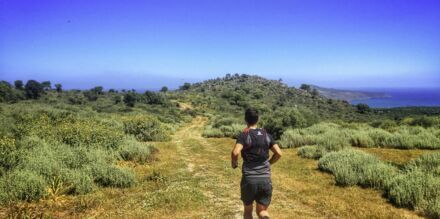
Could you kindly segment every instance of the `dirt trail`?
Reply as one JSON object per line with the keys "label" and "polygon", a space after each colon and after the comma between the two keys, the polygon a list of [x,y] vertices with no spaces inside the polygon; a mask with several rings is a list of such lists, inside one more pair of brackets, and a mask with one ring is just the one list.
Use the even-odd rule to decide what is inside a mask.
{"label": "dirt trail", "polygon": [[[229,166],[228,160],[225,156],[230,153],[230,149],[225,151],[223,147],[219,147],[213,144],[201,136],[203,127],[207,121],[207,118],[197,117],[190,125],[183,128],[176,133],[173,137],[173,141],[177,143],[178,154],[185,162],[188,171],[195,177],[199,179],[203,194],[209,199],[204,205],[206,212],[205,216],[209,218],[213,217],[232,218],[242,218],[242,208],[237,187],[239,174],[238,170],[234,171],[230,170],[226,171]],[[235,179],[231,181],[231,175]]]}

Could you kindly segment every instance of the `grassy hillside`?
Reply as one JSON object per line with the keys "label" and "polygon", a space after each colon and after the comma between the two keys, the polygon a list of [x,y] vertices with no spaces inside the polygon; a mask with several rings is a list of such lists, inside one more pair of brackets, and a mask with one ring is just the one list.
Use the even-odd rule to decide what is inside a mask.
{"label": "grassy hillside", "polygon": [[[440,163],[438,153],[440,146],[440,107],[418,108],[372,109],[364,105],[353,106],[344,101],[326,98],[307,86],[299,88],[288,87],[280,81],[270,80],[257,76],[235,74],[194,84],[185,83],[178,90],[140,93],[130,90],[105,90],[100,86],[85,90],[63,90],[60,84],[53,89],[49,82],[28,81],[25,85],[0,81],[0,217],[31,217],[37,215],[52,217],[111,217],[134,216],[201,218],[199,217],[240,217],[240,207],[238,196],[239,172],[229,168],[228,155],[234,137],[244,129],[243,114],[245,107],[256,107],[262,115],[261,124],[279,141],[287,156],[274,167],[274,201],[272,207],[277,218],[302,217],[347,217],[363,218],[370,217],[411,218],[421,216],[440,217],[439,173]],[[331,197],[320,191],[332,191]],[[405,207],[411,211],[395,207]]]}

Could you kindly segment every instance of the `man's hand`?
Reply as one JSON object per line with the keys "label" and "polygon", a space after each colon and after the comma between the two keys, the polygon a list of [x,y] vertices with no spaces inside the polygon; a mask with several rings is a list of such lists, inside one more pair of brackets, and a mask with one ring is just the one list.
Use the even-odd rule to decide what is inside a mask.
{"label": "man's hand", "polygon": [[241,144],[236,144],[233,149],[231,153],[231,166],[233,169],[237,168],[238,164],[238,157],[240,153],[243,148],[243,145]]}
{"label": "man's hand", "polygon": [[238,167],[238,162],[236,161],[231,161],[231,167],[234,169]]}
{"label": "man's hand", "polygon": [[282,154],[280,147],[279,148],[278,144],[274,144],[272,148],[269,149],[273,152],[273,155],[269,161],[271,165],[275,163],[281,158]]}

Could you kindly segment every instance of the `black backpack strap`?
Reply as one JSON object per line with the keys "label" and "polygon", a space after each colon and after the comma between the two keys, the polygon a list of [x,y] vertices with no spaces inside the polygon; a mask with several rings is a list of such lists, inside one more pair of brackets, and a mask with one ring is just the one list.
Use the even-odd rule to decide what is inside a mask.
{"label": "black backpack strap", "polygon": [[265,142],[268,148],[270,147],[270,143],[271,141],[269,136],[266,130],[262,128],[261,131],[262,129],[263,136],[265,140]]}

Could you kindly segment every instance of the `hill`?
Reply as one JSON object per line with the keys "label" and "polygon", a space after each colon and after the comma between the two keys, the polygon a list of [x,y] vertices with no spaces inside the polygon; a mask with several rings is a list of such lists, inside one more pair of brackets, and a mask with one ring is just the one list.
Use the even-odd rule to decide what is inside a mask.
{"label": "hill", "polygon": [[256,108],[263,113],[273,112],[285,108],[296,108],[308,111],[314,112],[316,117],[325,118],[338,118],[351,119],[357,116],[355,108],[346,101],[340,100],[334,100],[307,90],[299,89],[289,86],[277,80],[270,80],[256,75],[238,74],[231,75],[227,74],[225,77],[203,81],[204,82],[195,83],[188,87],[181,87],[180,91],[186,91],[180,94],[180,98],[185,98],[194,105],[200,107],[204,107],[221,112],[240,112],[244,109],[251,106]]}

